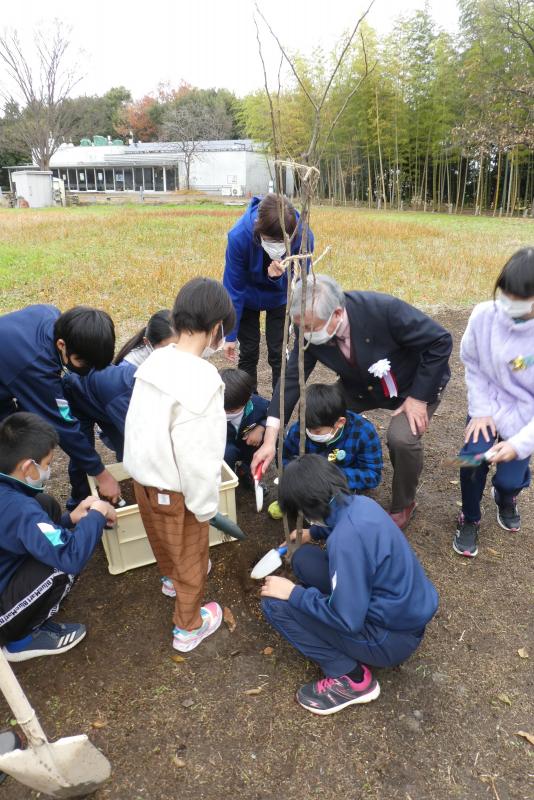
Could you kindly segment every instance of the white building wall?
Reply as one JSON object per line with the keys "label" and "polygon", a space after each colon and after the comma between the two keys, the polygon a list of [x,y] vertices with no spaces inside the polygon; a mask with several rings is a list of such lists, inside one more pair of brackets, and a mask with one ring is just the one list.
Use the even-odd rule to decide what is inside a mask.
{"label": "white building wall", "polygon": [[266,194],[269,190],[269,182],[274,179],[274,167],[273,160],[265,154],[256,152],[246,152],[246,186],[248,191],[255,195],[260,194]]}
{"label": "white building wall", "polygon": [[31,208],[39,208],[53,206],[53,200],[52,173],[48,171],[43,172],[31,171],[20,171],[12,173],[12,179],[15,185],[17,198],[26,200]]}
{"label": "white building wall", "polygon": [[[247,151],[205,152],[196,154],[191,162],[190,179],[191,188],[221,194],[223,186],[234,185],[240,186],[245,193],[249,190],[246,184],[247,173],[246,166]],[[183,163],[180,163],[180,188],[185,188],[185,169]]]}

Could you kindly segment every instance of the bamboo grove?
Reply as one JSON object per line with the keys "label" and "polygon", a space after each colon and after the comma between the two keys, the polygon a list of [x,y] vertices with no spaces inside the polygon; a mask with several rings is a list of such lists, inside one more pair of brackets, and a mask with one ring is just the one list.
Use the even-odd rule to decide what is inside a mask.
{"label": "bamboo grove", "polygon": [[[343,101],[367,69],[369,74],[348,104],[329,139],[319,143],[321,173],[320,196],[333,202],[391,209],[413,209],[500,215],[534,216],[534,0],[459,0],[460,32],[456,35],[437,29],[427,9],[398,20],[390,36],[380,38],[368,24],[363,24],[361,40],[353,45],[338,74],[324,116],[334,120]],[[315,93],[326,79],[336,55],[317,50],[307,56],[292,54],[305,84],[292,83],[289,74],[273,92],[282,157],[299,159],[307,146],[314,117],[305,93]],[[265,93],[262,89],[240,100],[239,118],[247,135],[272,144],[273,134]]]}

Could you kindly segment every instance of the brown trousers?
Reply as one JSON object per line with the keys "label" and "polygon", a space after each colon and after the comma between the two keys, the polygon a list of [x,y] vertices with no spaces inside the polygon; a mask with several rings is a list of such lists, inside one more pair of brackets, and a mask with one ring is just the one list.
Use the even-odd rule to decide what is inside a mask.
{"label": "brown trousers", "polygon": [[194,630],[202,624],[200,610],[205,588],[209,556],[209,522],[200,523],[185,505],[183,494],[141,485],[134,480],[135,494],[143,523],[161,574],[172,580],[176,593],[176,598],[173,619],[175,625],[184,630]]}
{"label": "brown trousers", "polygon": [[[402,413],[392,418],[387,431],[386,440],[393,469],[391,512],[393,513],[401,511],[411,505],[415,498],[420,476],[423,468],[424,457],[423,446],[423,435],[414,435],[411,431],[406,415]],[[349,408],[358,413],[380,406],[370,406],[351,398],[349,399]],[[427,412],[430,420],[439,405],[441,397],[436,402],[428,405]]]}

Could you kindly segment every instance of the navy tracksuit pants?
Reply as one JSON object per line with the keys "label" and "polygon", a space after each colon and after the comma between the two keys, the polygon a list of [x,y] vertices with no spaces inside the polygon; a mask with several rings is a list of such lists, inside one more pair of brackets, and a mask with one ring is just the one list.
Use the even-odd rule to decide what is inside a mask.
{"label": "navy tracksuit pants", "polygon": [[[530,457],[522,460],[517,459],[509,462],[498,463],[492,481],[493,486],[496,491],[496,500],[499,504],[506,505],[524,488],[528,487],[530,483],[530,471],[529,467]],[[480,506],[490,465],[484,459],[480,466],[475,468],[460,468],[460,480],[462,496],[462,511],[466,522],[479,522],[481,518],[481,510]],[[476,455],[486,452],[494,445],[496,441],[488,428],[489,441],[488,443],[480,433],[476,444],[472,439],[460,450],[460,455]]]}
{"label": "navy tracksuit pants", "polygon": [[[372,666],[389,667],[401,663],[413,653],[422,640],[424,629],[416,632],[389,631],[368,621],[357,635],[343,634],[292,606],[286,601],[266,597],[262,601],[262,609],[267,620],[285,639],[307,658],[317,662],[327,677],[338,677],[355,669],[359,662]],[[316,545],[305,544],[293,554],[292,569],[304,587],[317,587],[324,595],[330,595],[331,589],[327,552]]]}

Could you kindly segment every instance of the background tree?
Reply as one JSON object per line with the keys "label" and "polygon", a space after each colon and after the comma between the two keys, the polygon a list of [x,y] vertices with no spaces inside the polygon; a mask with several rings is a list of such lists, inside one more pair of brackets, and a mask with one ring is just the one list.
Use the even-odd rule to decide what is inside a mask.
{"label": "background tree", "polygon": [[212,115],[204,105],[199,107],[192,103],[188,103],[170,108],[165,113],[162,129],[163,139],[167,141],[171,141],[176,143],[178,151],[182,153],[185,172],[186,188],[190,190],[190,171],[193,161],[200,156],[204,140],[225,138],[223,129],[227,119]]}
{"label": "background tree", "polygon": [[81,78],[76,67],[68,62],[69,33],[58,21],[52,31],[40,30],[35,34],[33,50],[23,47],[16,31],[7,32],[0,36],[0,64],[3,68],[5,88],[4,93],[4,102],[10,104],[10,123],[4,130],[11,148],[18,151],[30,151],[39,167],[44,170],[48,169],[51,157],[63,141],[69,137],[73,124],[71,111],[65,101]]}
{"label": "background tree", "polygon": [[117,127],[120,123],[120,118],[126,106],[132,99],[130,91],[124,86],[110,88],[103,96],[82,96],[65,100],[72,118],[72,125],[70,133],[70,138],[74,144],[78,144],[83,137],[91,138],[96,134],[114,138],[121,135]]}

